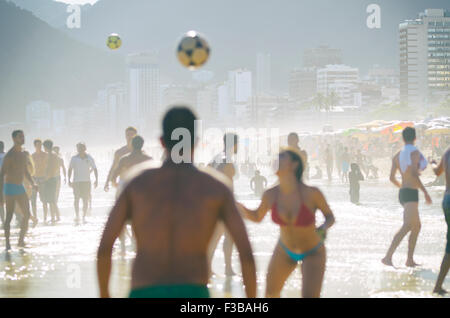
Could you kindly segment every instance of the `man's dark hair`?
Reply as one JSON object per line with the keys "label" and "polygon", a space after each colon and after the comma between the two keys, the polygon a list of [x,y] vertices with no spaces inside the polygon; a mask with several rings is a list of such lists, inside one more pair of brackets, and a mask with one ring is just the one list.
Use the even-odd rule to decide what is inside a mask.
{"label": "man's dark hair", "polygon": [[188,130],[190,134],[191,144],[191,150],[193,147],[195,142],[195,138],[194,134],[195,130],[195,122],[197,119],[195,115],[189,108],[182,106],[175,106],[166,112],[163,118],[162,124],[163,132],[163,140],[165,145],[168,150],[171,150],[180,140],[172,140],[172,132],[178,128],[184,128]]}
{"label": "man's dark hair", "polygon": [[52,150],[53,148],[53,141],[49,140],[45,140],[43,144],[44,148],[44,149],[48,150]]}
{"label": "man's dark hair", "polygon": [[408,143],[413,142],[416,138],[416,132],[414,128],[410,127],[406,127],[402,132],[403,140]]}
{"label": "man's dark hair", "polygon": [[12,138],[16,138],[18,134],[22,133],[23,135],[23,131],[21,130],[14,130],[12,133]]}
{"label": "man's dark hair", "polygon": [[225,149],[229,149],[233,146],[234,146],[238,144],[238,135],[234,133],[227,133],[223,136],[223,140],[225,148]]}
{"label": "man's dark hair", "polygon": [[132,146],[134,150],[142,150],[144,143],[144,139],[140,136],[135,136],[132,140]]}
{"label": "man's dark hair", "polygon": [[40,139],[35,139],[33,142],[33,143],[35,147],[37,143],[41,143],[42,145],[42,140]]}
{"label": "man's dark hair", "polygon": [[0,152],[3,152],[4,150],[4,142],[2,141],[0,141]]}

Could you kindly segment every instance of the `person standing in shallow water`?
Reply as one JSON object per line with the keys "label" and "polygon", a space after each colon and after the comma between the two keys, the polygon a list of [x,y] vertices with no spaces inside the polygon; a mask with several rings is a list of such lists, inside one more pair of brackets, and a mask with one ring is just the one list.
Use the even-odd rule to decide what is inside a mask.
{"label": "person standing in shallow water", "polygon": [[[439,165],[435,166],[433,170],[436,175],[439,176],[443,173],[445,173],[446,185],[446,189],[442,205],[444,213],[446,223],[447,227],[447,240],[446,244],[445,253],[441,265],[439,274],[433,292],[437,293],[442,295],[448,293],[442,286],[445,278],[449,270],[450,266],[450,147],[445,153],[440,161]],[[433,161],[434,166],[437,163]]]}
{"label": "person standing in shallow water", "polygon": [[[408,252],[406,266],[413,267],[419,265],[413,260],[414,252],[417,240],[421,227],[419,212],[419,189],[423,192],[427,204],[431,204],[432,200],[422,183],[420,177],[420,172],[424,170],[427,166],[427,162],[425,158],[421,153],[414,145],[416,138],[416,133],[414,128],[408,127],[403,130],[402,134],[405,145],[403,149],[394,156],[391,169],[390,180],[393,184],[399,188],[399,200],[404,209],[404,213],[403,224],[401,228],[395,235],[386,255],[381,261],[386,265],[393,266],[392,257],[396,249],[406,235],[410,233],[408,244]],[[401,184],[396,178],[397,171],[400,171],[402,179]]]}
{"label": "person standing in shallow water", "polygon": [[[68,172],[68,176],[69,186],[73,188],[74,198],[74,206],[76,215],[75,222],[79,222],[79,206],[80,198],[83,202],[83,222],[85,222],[88,208],[88,202],[91,195],[91,178],[90,180],[91,168],[94,172],[95,178],[94,187],[98,187],[98,172],[94,160],[86,151],[87,149],[85,143],[78,143],[77,148],[78,154],[71,159]],[[72,173],[73,171],[73,181],[71,181]]]}
{"label": "person standing in shallow water", "polygon": [[[218,171],[227,177],[230,182],[232,189],[234,188],[234,183],[233,178],[235,177],[237,170],[233,158],[237,153],[238,149],[238,135],[231,133],[223,135],[224,150],[214,157],[213,161],[208,166]],[[225,262],[225,274],[228,276],[233,276],[235,274],[232,268],[232,260],[233,242],[230,235],[226,230],[223,224],[219,223],[211,241],[209,253],[210,267],[210,275],[213,275],[212,268],[212,262],[218,244],[222,236],[224,237],[223,246],[223,250]]]}
{"label": "person standing in shallow water", "polygon": [[34,189],[38,188],[28,171],[29,154],[22,148],[25,142],[24,132],[20,130],[17,130],[12,133],[12,137],[14,144],[13,148],[5,155],[0,172],[0,204],[6,203],[6,213],[4,225],[6,251],[11,250],[10,241],[10,225],[16,204],[20,207],[20,211],[22,212],[18,246],[23,248],[26,245],[24,240],[28,229],[28,225],[30,217],[30,211],[29,200],[23,183],[25,178],[30,182]]}
{"label": "person standing in shallow water", "polygon": [[[243,204],[239,205],[244,216],[248,219],[255,222],[261,222],[268,211],[272,210],[272,219],[280,228],[280,237],[272,256],[267,273],[266,297],[279,297],[286,280],[301,261],[302,281],[302,297],[307,298],[315,298],[320,297],[326,262],[326,251],[324,243],[327,231],[335,222],[334,216],[325,198],[319,189],[308,186],[302,182],[303,168],[303,161],[298,150],[290,146],[281,150],[279,157],[279,167],[277,173],[279,180],[279,185],[265,191],[259,207],[255,210],[247,209]],[[315,216],[316,210],[321,210],[325,218],[325,222],[316,229]]]}
{"label": "person standing in shallow water", "polygon": [[[192,162],[197,138],[194,134],[196,117],[187,107],[174,107],[167,112],[163,119],[163,135],[160,142],[168,154],[161,168],[144,170],[129,182],[121,193],[110,214],[103,233],[97,255],[97,272],[101,297],[109,297],[109,285],[111,270],[111,260],[113,245],[127,221],[131,220],[132,227],[136,237],[137,251],[132,270],[130,297],[145,298],[200,298],[209,297],[208,283],[209,275],[208,249],[218,222],[223,222],[236,245],[240,258],[246,295],[251,298],[256,297],[256,272],[254,259],[244,223],[239,213],[229,184],[229,180],[212,169],[211,173],[217,173],[216,178],[209,174],[199,171]],[[184,132],[182,141],[174,140],[172,136],[175,130]],[[181,152],[190,148],[190,153],[180,154],[179,144],[183,145]]]}
{"label": "person standing in shallow water", "polygon": [[349,176],[350,192],[349,190],[350,196],[350,201],[355,204],[359,204],[360,194],[360,181],[364,181],[364,177],[361,172],[359,167],[360,166],[355,163],[351,163],[351,171],[349,172]]}

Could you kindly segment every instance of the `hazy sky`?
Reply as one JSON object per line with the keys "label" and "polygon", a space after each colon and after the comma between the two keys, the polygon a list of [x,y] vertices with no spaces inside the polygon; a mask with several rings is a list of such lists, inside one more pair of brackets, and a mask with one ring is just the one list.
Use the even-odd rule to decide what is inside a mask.
{"label": "hazy sky", "polygon": [[98,1],[99,0],[56,0],[54,1],[68,3],[78,4],[82,4],[91,3],[92,4]]}

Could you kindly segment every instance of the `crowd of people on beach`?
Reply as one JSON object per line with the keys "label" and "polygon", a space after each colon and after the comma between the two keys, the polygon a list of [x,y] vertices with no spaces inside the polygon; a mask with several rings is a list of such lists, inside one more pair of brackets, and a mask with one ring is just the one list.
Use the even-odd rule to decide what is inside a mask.
{"label": "crowd of people on beach", "polygon": [[[267,178],[261,174],[260,166],[248,163],[238,165],[235,159],[239,149],[239,135],[227,132],[223,138],[223,149],[208,164],[196,165],[193,160],[197,142],[195,131],[196,115],[188,107],[173,107],[163,116],[161,142],[164,152],[162,165],[155,166],[154,159],[143,151],[144,139],[133,126],[125,130],[126,145],[115,151],[103,191],[109,191],[111,186],[116,187],[116,201],[110,213],[102,234],[97,256],[97,268],[100,297],[109,297],[113,245],[118,237],[124,253],[127,234],[136,242],[136,254],[132,271],[130,297],[184,297],[188,298],[209,297],[208,284],[213,273],[211,264],[219,242],[222,237],[226,275],[235,275],[231,260],[234,245],[239,253],[244,288],[248,297],[256,297],[256,271],[254,258],[244,220],[260,223],[270,210],[273,223],[280,227],[280,235],[267,270],[265,297],[280,297],[285,282],[297,266],[301,264],[303,297],[320,297],[327,259],[326,246],[327,231],[335,224],[335,217],[322,191],[317,187],[309,185],[309,181],[325,178],[330,182],[335,178],[349,185],[349,196],[352,203],[359,204],[360,182],[366,179],[377,179],[380,174],[375,160],[389,158],[391,165],[390,181],[399,189],[399,201],[404,210],[403,225],[396,234],[382,262],[392,267],[392,257],[403,238],[409,234],[406,266],[415,267],[414,252],[421,226],[419,212],[419,191],[423,192],[427,205],[433,202],[419,176],[431,164],[437,177],[443,175],[447,185],[443,205],[446,223],[450,226],[450,150],[440,149],[450,144],[448,139],[440,143],[439,149],[427,143],[427,136],[417,136],[415,128],[407,127],[402,130],[401,139],[388,146],[376,139],[360,142],[357,138],[347,137],[330,139],[326,136],[306,140],[300,147],[301,139],[295,131],[287,136],[287,145],[280,148],[276,162],[277,184],[269,186]],[[12,134],[13,147],[5,154],[4,143],[0,141],[0,209],[7,251],[11,249],[10,239],[12,218],[15,214],[20,225],[18,247],[26,248],[25,240],[29,224],[36,226],[40,221],[37,211],[37,196],[42,203],[43,223],[57,224],[61,220],[58,202],[62,182],[67,183],[73,190],[75,222],[86,222],[92,195],[92,187],[98,187],[99,179],[95,160],[87,151],[87,145],[81,142],[76,145],[77,154],[71,157],[67,169],[58,147],[50,140],[34,139],[35,151],[31,154],[24,150],[25,136],[23,131],[15,130]],[[254,210],[235,200],[233,180],[238,172],[250,178],[249,188],[261,201]],[[447,233],[447,244],[434,292],[444,294],[443,283],[450,266],[450,229]],[[185,130],[187,138],[174,139],[174,130]],[[316,227],[316,211],[323,215],[323,223]],[[421,151],[425,148],[433,153],[427,159]],[[131,224],[131,234],[126,228]],[[396,180],[399,172],[401,180]],[[80,200],[82,205],[80,220]]]}

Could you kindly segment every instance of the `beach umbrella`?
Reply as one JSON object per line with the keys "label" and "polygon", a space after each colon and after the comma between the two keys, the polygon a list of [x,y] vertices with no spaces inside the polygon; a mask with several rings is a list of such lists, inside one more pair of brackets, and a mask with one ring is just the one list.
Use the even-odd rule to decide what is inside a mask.
{"label": "beach umbrella", "polygon": [[426,130],[425,133],[427,135],[434,135],[445,134],[449,134],[450,136],[450,127],[440,126],[435,126]]}

